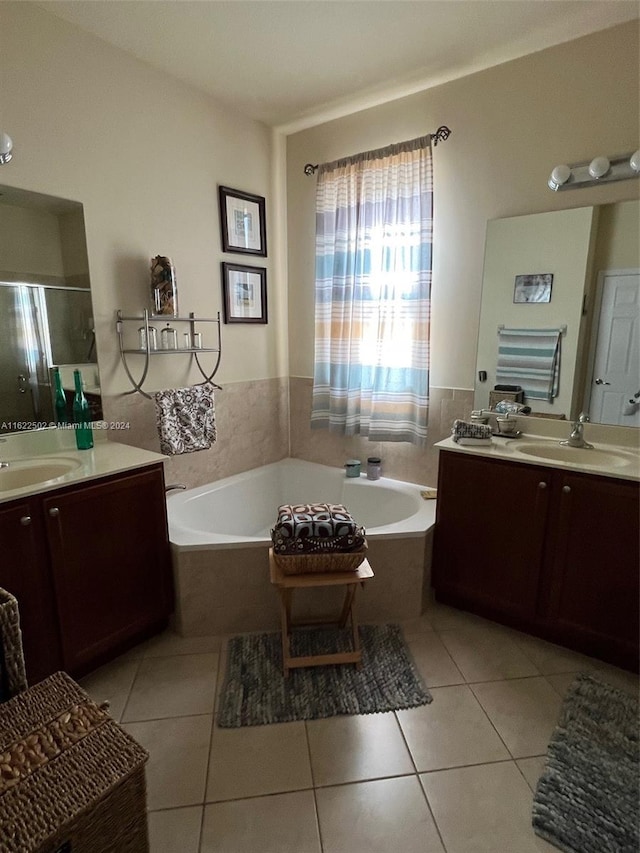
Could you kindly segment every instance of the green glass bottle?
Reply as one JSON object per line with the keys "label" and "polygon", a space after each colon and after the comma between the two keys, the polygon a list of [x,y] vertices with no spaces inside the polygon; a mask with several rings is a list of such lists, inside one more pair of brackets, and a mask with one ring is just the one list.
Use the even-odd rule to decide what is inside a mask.
{"label": "green glass bottle", "polygon": [[77,449],[82,450],[93,448],[93,438],[90,417],[89,405],[83,390],[81,373],[79,369],[74,370],[75,393],[73,405],[73,417],[75,428],[74,428]]}
{"label": "green glass bottle", "polygon": [[67,400],[62,385],[59,370],[56,366],[54,369],[54,398],[55,416],[56,424],[68,424],[68,419]]}

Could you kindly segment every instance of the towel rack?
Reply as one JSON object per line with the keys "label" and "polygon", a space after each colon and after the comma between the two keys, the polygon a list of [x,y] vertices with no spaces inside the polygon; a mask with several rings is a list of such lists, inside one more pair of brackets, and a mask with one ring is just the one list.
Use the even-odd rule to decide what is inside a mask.
{"label": "towel rack", "polygon": [[[142,389],[148,373],[151,356],[185,354],[190,355],[194,360],[203,378],[203,382],[196,384],[203,384],[211,382],[219,367],[221,358],[221,338],[220,311],[215,318],[198,317],[192,312],[186,317],[176,317],[168,315],[152,315],[145,308],[142,315],[126,316],[118,309],[116,313],[116,331],[119,341],[119,348],[121,360],[126,373],[134,389],[125,394],[139,393],[150,400],[153,396]],[[150,349],[149,323],[153,321],[159,322],[184,323],[189,324],[190,337],[193,342],[197,323],[211,323],[216,324],[217,347],[186,347],[178,349]],[[125,343],[125,323],[143,323],[146,332],[145,336],[146,344],[144,348],[126,348]],[[127,357],[133,355],[144,356],[144,363],[139,381],[135,379],[128,364]],[[212,371],[208,373],[203,367],[199,358],[202,353],[216,353],[217,357]],[[212,383],[216,389],[221,390],[219,385]]]}
{"label": "towel rack", "polygon": [[[566,334],[567,330],[567,325],[563,325],[556,328],[547,328],[539,330],[529,329],[523,331],[540,331],[549,332],[556,331],[562,334]],[[498,333],[499,332],[508,328],[513,331],[513,327],[507,327],[503,324],[497,326]],[[521,329],[516,329],[519,331]]]}

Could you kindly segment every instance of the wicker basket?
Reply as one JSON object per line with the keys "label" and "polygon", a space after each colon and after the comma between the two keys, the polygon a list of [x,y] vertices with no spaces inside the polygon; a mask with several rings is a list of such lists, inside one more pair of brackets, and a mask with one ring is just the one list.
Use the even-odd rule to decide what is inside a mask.
{"label": "wicker basket", "polygon": [[367,556],[367,545],[365,541],[364,546],[356,551],[346,552],[307,553],[293,555],[273,554],[274,563],[287,575],[334,572],[342,572],[355,571]]}
{"label": "wicker basket", "polygon": [[27,688],[27,683],[20,625],[18,603],[14,596],[0,587],[0,702],[9,699]]}
{"label": "wicker basket", "polygon": [[66,674],[59,672],[0,705],[0,850],[5,853],[148,853],[144,765],[148,757],[146,751],[100,708]]}

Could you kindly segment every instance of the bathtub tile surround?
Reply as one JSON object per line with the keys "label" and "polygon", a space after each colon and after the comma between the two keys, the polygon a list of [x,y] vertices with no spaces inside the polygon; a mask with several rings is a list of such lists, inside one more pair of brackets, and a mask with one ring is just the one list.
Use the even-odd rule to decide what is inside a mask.
{"label": "bathtub tile surround", "polygon": [[322,430],[311,430],[310,421],[313,380],[305,377],[290,377],[290,401],[291,457],[341,467],[348,458],[357,458],[366,463],[367,456],[381,456],[383,476],[415,483],[435,484],[437,480],[437,452],[433,450],[433,444],[449,436],[453,420],[457,418],[468,418],[473,407],[473,391],[460,389],[431,388],[430,395],[427,448],[418,448],[407,443],[381,442],[371,442],[358,436],[344,437]]}
{"label": "bathtub tile surround", "polygon": [[[288,379],[282,378],[229,383],[221,391],[215,390],[215,402],[217,441],[210,449],[168,459],[165,463],[165,478],[167,483],[181,482],[193,487],[210,482],[284,458],[288,455]],[[129,427],[118,432],[117,441],[160,452],[153,401],[138,394],[105,396],[103,402],[106,421],[128,423]]]}
{"label": "bathtub tile surround", "polygon": [[[220,695],[226,664],[226,637],[183,638],[169,632],[146,642],[82,680],[82,685],[96,701],[112,700],[112,712],[125,728],[152,753],[147,769],[151,853],[325,853],[403,850],[424,853],[513,853],[552,853],[556,849],[533,834],[531,823],[533,791],[539,777],[561,699],[579,671],[588,669],[612,684],[637,694],[639,680],[629,673],[570,652],[455,609],[431,604],[422,617],[407,622],[405,637],[434,697],[431,705],[405,711],[225,730],[214,724],[215,701],[211,692],[195,716],[188,707],[165,719],[135,719],[142,691],[151,705],[184,686],[183,660],[201,658]],[[465,637],[474,632],[507,637],[529,657],[535,674],[526,678],[497,675],[493,681],[476,683],[473,670],[463,675],[468,658]],[[503,651],[493,643],[483,645],[484,664],[477,672],[500,672]],[[163,663],[154,671],[148,663],[159,659]],[[554,674],[545,676],[549,660]]]}

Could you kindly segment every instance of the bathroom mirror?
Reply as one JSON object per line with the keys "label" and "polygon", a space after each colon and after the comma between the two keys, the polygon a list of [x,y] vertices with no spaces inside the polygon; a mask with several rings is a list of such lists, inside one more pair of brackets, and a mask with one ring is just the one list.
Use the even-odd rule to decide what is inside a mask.
{"label": "bathroom mirror", "polygon": [[101,394],[96,352],[83,208],[81,203],[0,185],[0,410],[0,434],[48,427],[54,423],[53,390],[53,371],[58,366],[70,413],[74,392],[74,370],[79,368],[94,421],[102,418]]}
{"label": "bathroom mirror", "polygon": [[[490,393],[496,383],[525,387],[528,380],[496,378],[499,353],[499,329],[559,331],[559,362],[557,395],[551,400],[525,396],[524,403],[530,406],[534,416],[576,418],[581,411],[588,411],[593,422],[638,427],[640,422],[640,379],[640,201],[568,209],[488,221],[474,394],[474,409],[490,408]],[[549,283],[548,302],[522,300],[522,276],[525,282],[543,280]],[[527,363],[526,346],[521,340],[511,352],[524,360],[516,375],[535,366]],[[503,360],[510,344],[501,332]],[[530,355],[536,346],[543,346],[534,341],[529,349]]]}

